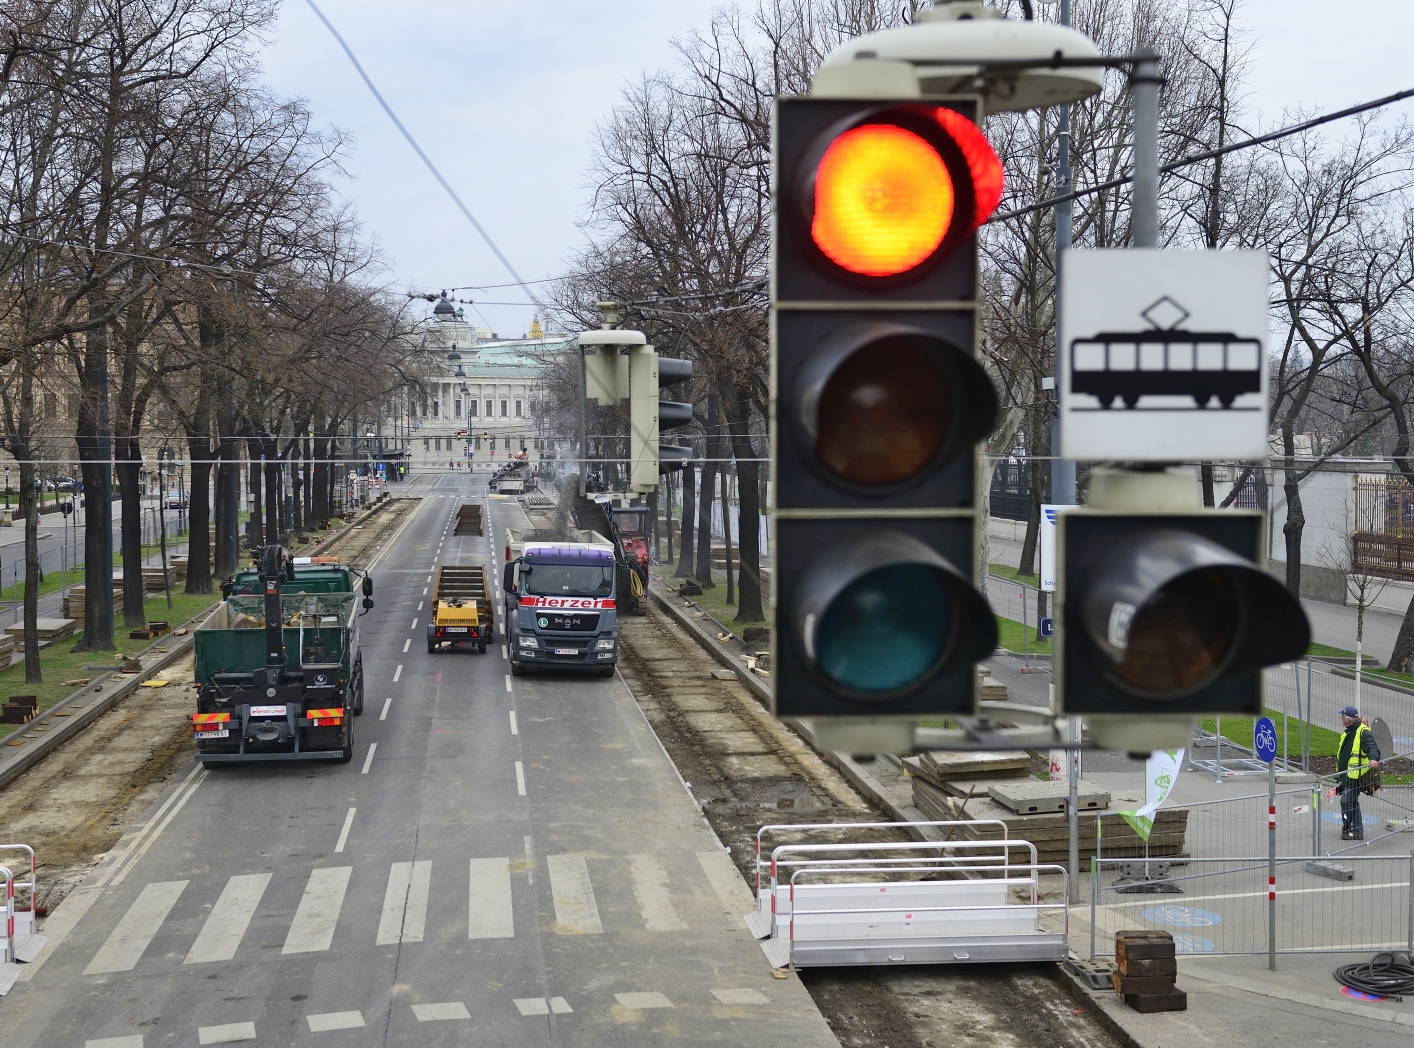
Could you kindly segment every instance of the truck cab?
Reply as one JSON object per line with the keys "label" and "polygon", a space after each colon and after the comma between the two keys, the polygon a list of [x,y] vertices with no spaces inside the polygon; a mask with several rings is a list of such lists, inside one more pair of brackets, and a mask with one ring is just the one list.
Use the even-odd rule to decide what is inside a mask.
{"label": "truck cab", "polygon": [[507,617],[507,638],[513,675],[523,675],[531,666],[591,671],[612,677],[618,654],[618,627],[616,607],[618,573],[613,545],[601,543],[526,542],[520,556],[506,563],[503,579]]}

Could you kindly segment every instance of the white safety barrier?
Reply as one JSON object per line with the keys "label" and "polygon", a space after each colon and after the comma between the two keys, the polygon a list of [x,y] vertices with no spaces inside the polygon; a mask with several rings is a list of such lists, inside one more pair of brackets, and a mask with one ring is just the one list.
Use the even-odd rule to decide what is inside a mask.
{"label": "white safety barrier", "polygon": [[[8,866],[0,865],[0,875],[3,879],[4,904],[0,938],[0,996],[7,994],[19,977],[18,963],[32,963],[48,943],[47,937],[36,933],[37,899],[37,887],[36,862],[33,847],[21,844],[0,844],[0,853],[19,851],[27,857],[29,866],[29,880],[20,880],[13,874]],[[19,889],[27,892],[27,899],[16,902]]]}
{"label": "white safety barrier", "polygon": [[[868,828],[915,826],[978,828],[979,823],[829,824],[762,827],[757,839],[758,908],[745,919],[774,966],[819,966],[1001,962],[1066,959],[1068,920],[1063,889],[1053,903],[1041,901],[1040,875],[1053,873],[1068,890],[1064,867],[1036,862],[1036,848],[1030,842],[1006,839],[1006,826],[999,822],[1001,839],[982,841],[839,842],[838,838]],[[765,862],[760,851],[763,836],[786,834],[805,839],[776,845]],[[1044,911],[1056,911],[1057,930],[1048,930],[1042,920]],[[1012,851],[1023,851],[1030,861],[1013,862]],[[822,835],[836,838],[827,844],[809,841]]]}

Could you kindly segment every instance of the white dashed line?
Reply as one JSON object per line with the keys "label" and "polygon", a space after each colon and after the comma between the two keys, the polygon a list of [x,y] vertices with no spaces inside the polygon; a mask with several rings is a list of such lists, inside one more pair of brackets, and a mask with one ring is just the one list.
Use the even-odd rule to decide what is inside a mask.
{"label": "white dashed line", "polygon": [[509,713],[510,726],[512,735],[518,735],[518,729],[516,713],[513,709]]}
{"label": "white dashed line", "polygon": [[422,596],[426,596],[428,592],[428,588],[425,587],[423,591]]}
{"label": "white dashed line", "polygon": [[377,747],[377,742],[370,744],[366,758],[361,770],[361,774],[367,774],[369,770]]}
{"label": "white dashed line", "polygon": [[404,648],[402,649],[403,653],[407,653],[409,651],[411,640],[409,637],[405,642]]}
{"label": "white dashed line", "polygon": [[421,601],[420,600],[415,610],[416,611],[420,612],[422,608],[423,602]]}
{"label": "white dashed line", "polygon": [[508,659],[508,645],[502,645],[503,660]]}
{"label": "white dashed line", "polygon": [[379,718],[380,720],[386,720],[393,698],[389,697],[385,701],[385,703]]}
{"label": "white dashed line", "polygon": [[512,691],[512,677],[508,673],[505,677],[505,684],[507,693]]}
{"label": "white dashed line", "polygon": [[518,794],[521,796],[526,796],[526,789],[523,765],[522,761],[516,761],[515,766]]}
{"label": "white dashed line", "polygon": [[416,629],[418,621],[418,618],[415,617],[412,621],[410,629]]}
{"label": "white dashed line", "polygon": [[356,808],[350,808],[347,813],[345,820],[334,851],[337,853],[343,853],[356,812]]}

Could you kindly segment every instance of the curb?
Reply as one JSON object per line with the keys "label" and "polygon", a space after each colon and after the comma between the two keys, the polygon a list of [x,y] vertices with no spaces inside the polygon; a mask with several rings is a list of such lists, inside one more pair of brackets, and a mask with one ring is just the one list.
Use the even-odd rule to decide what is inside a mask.
{"label": "curb", "polygon": [[[175,628],[189,630],[187,636],[177,639],[176,643],[159,638],[134,656],[140,660],[157,646],[168,646],[166,651],[130,679],[119,684],[112,691],[102,692],[116,669],[106,671],[86,685],[63,698],[0,744],[6,748],[25,733],[36,728],[46,729],[43,737],[33,740],[8,759],[0,759],[0,790],[44,759],[98,718],[132,695],[143,682],[186,655],[194,645],[193,625],[206,617],[220,601],[217,600]],[[316,555],[350,532],[355,524],[361,525],[394,499],[387,499],[374,506],[361,518],[355,518],[325,538],[312,549],[309,555]],[[80,701],[87,704],[71,716],[58,717],[57,713]]]}

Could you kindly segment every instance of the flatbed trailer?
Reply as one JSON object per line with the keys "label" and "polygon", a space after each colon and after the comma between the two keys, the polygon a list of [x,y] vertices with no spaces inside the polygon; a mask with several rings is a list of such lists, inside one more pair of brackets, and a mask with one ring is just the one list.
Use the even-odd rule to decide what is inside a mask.
{"label": "flatbed trailer", "polygon": [[454,648],[463,644],[474,646],[479,653],[485,653],[494,627],[494,606],[488,591],[486,566],[476,565],[439,565],[435,571],[431,593],[432,618],[427,627],[428,653],[436,653],[444,647]]}

